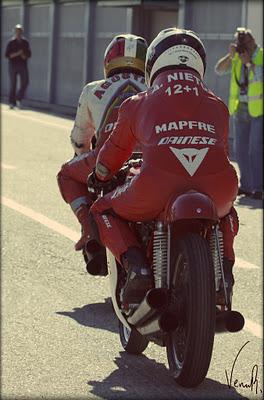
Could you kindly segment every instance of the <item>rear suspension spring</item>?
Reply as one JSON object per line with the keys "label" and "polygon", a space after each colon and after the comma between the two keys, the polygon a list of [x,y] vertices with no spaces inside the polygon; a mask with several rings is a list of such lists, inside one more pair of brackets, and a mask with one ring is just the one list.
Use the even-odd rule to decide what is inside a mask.
{"label": "rear suspension spring", "polygon": [[213,260],[214,267],[215,273],[215,283],[216,289],[218,292],[222,278],[223,258],[224,251],[223,238],[223,234],[219,229],[217,225],[213,231],[212,231],[210,239],[210,247]]}
{"label": "rear suspension spring", "polygon": [[153,270],[154,276],[155,288],[159,288],[166,287],[167,283],[167,268],[168,246],[168,240],[167,227],[163,223],[159,221],[156,225],[154,232],[153,241]]}

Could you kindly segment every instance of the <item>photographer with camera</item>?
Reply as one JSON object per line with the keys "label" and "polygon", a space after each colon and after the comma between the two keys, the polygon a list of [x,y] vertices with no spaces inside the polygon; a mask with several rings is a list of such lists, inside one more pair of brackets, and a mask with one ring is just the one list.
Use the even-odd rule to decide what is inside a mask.
{"label": "photographer with camera", "polygon": [[263,48],[257,45],[253,36],[251,30],[242,27],[236,29],[235,38],[235,42],[230,44],[228,54],[219,60],[215,66],[215,70],[218,75],[223,75],[227,73],[231,73],[229,101],[229,109],[230,115],[234,117],[235,150],[236,158],[240,171],[240,185],[239,194],[251,197],[257,199],[263,199],[263,133],[262,129],[263,107]]}

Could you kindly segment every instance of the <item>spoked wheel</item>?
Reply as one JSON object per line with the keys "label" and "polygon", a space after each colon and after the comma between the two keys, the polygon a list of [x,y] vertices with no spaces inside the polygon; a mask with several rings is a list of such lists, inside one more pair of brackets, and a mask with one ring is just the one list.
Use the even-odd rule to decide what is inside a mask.
{"label": "spoked wheel", "polygon": [[179,321],[177,329],[168,335],[166,346],[169,367],[176,382],[182,386],[187,387],[194,387],[200,384],[205,378],[208,371],[211,359],[213,347],[215,330],[215,285],[213,263],[209,247],[207,241],[202,237],[196,234],[189,234],[180,240],[175,251],[171,272],[171,293],[172,309],[174,304],[178,310],[180,305]]}
{"label": "spoked wheel", "polygon": [[149,341],[143,336],[134,328],[133,327],[130,329],[123,325],[121,321],[119,321],[119,330],[120,340],[123,347],[125,351],[131,354],[138,355],[140,354],[147,348]]}

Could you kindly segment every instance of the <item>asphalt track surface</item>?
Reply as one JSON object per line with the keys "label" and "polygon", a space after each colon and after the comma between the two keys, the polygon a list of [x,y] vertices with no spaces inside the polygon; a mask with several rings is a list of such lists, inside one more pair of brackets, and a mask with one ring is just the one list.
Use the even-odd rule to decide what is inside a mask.
{"label": "asphalt track surface", "polygon": [[[240,220],[240,231],[235,243],[237,259],[235,270],[236,285],[233,300],[234,308],[243,313],[246,319],[245,329],[237,334],[222,334],[215,337],[213,356],[206,380],[197,389],[183,389],[175,384],[169,373],[165,349],[151,343],[141,356],[132,356],[125,353],[120,344],[116,320],[110,305],[108,279],[88,276],[81,255],[73,250],[74,243],[79,237],[79,226],[69,208],[61,199],[56,180],[56,175],[64,161],[72,157],[73,153],[69,140],[72,123],[71,119],[31,110],[9,110],[6,105],[2,105],[1,202],[2,260],[1,282],[1,399],[8,399],[203,399],[263,399],[263,370],[262,307],[263,253],[262,243],[263,225],[262,202],[255,200],[239,197],[236,204]],[[233,366],[232,385],[227,385]]]}

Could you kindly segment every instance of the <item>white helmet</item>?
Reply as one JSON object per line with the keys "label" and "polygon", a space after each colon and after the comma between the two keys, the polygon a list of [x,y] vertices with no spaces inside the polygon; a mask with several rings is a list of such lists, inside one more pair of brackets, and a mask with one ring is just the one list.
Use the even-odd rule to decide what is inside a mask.
{"label": "white helmet", "polygon": [[190,68],[198,72],[202,79],[206,68],[206,52],[203,44],[198,35],[192,31],[174,27],[168,29],[162,30],[152,42],[148,48],[146,57],[145,70],[145,77],[147,85],[151,86],[154,79],[162,70],[175,67]]}

